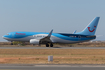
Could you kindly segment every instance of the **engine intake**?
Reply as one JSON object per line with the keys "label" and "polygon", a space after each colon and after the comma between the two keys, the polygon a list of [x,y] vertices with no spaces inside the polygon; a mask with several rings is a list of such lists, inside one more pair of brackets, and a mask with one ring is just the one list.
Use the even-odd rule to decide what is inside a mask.
{"label": "engine intake", "polygon": [[39,40],[35,39],[31,39],[30,41],[30,45],[31,44],[39,45]]}

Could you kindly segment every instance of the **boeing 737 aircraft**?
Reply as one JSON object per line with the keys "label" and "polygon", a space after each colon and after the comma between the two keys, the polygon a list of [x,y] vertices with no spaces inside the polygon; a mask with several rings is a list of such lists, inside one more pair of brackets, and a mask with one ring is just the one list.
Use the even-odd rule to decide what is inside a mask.
{"label": "boeing 737 aircraft", "polygon": [[19,41],[30,42],[30,44],[40,45],[41,44],[45,44],[47,48],[48,46],[49,48],[49,44],[51,48],[52,46],[53,48],[53,44],[56,43],[66,43],[67,44],[72,43],[76,43],[88,41],[92,40],[96,38],[95,31],[96,33],[96,30],[99,20],[100,17],[95,17],[97,18],[94,18],[84,30],[80,32],[76,33],[76,30],[73,34],[61,33],[52,33],[53,31],[52,29],[50,33],[42,32],[11,32],[6,34],[8,35],[4,35],[3,38],[7,40],[12,42],[13,41]]}

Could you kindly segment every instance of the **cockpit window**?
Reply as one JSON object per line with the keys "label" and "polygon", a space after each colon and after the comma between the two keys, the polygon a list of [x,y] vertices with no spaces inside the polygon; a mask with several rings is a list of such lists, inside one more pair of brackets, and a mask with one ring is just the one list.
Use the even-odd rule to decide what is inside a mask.
{"label": "cockpit window", "polygon": [[5,34],[8,35],[10,34]]}

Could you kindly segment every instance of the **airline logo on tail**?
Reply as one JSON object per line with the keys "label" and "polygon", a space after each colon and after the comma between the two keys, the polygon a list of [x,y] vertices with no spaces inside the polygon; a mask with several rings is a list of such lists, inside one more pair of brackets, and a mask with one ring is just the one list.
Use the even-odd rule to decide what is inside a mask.
{"label": "airline logo on tail", "polygon": [[[95,29],[91,30],[90,31],[90,27],[88,27],[89,32],[94,32]],[[97,27],[95,26],[94,26],[95,28]]]}

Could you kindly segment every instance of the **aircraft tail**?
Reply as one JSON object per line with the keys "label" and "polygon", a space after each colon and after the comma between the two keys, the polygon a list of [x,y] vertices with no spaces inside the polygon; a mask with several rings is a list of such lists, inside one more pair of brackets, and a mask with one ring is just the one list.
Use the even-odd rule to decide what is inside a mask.
{"label": "aircraft tail", "polygon": [[78,33],[74,33],[76,34],[87,35],[95,35],[95,34],[99,20],[100,17],[97,17],[93,19],[84,30]]}

